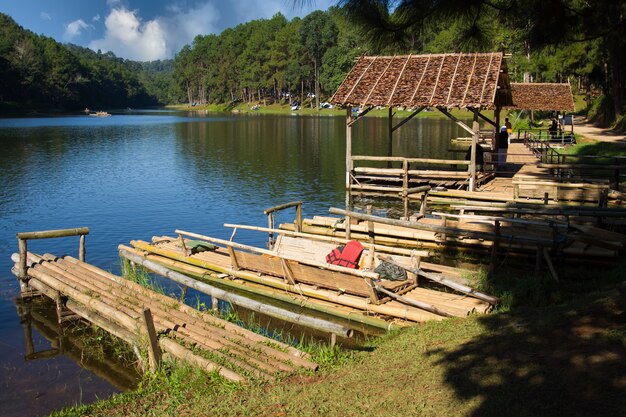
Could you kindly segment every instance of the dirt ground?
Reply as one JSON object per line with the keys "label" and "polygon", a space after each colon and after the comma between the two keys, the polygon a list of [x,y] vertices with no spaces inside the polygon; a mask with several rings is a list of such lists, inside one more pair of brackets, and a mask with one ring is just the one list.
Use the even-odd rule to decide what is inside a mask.
{"label": "dirt ground", "polygon": [[622,133],[616,133],[610,129],[597,127],[588,122],[582,118],[574,121],[574,132],[583,136],[588,139],[605,142],[609,142],[619,144],[626,146],[626,136]]}

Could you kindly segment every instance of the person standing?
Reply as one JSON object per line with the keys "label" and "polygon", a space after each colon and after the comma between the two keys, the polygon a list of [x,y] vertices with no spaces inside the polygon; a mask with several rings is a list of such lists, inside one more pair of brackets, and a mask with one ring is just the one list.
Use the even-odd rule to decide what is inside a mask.
{"label": "person standing", "polygon": [[507,133],[509,136],[510,137],[512,133],[512,126],[511,122],[510,122],[508,117],[506,118],[505,119],[505,124],[507,131]]}
{"label": "person standing", "polygon": [[507,126],[503,125],[500,130],[497,143],[498,147],[498,158],[497,171],[503,171],[506,167],[506,163],[508,147],[508,140],[509,136]]}

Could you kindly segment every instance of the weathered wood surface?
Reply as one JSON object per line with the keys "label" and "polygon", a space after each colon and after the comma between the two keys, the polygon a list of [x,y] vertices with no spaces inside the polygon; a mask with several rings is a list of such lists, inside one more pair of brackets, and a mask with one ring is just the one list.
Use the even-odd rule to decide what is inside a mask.
{"label": "weathered wood surface", "polygon": [[[28,253],[30,284],[45,291],[60,291],[72,303],[77,303],[90,313],[85,318],[100,317],[100,321],[109,322],[124,330],[120,334],[132,340],[126,340],[132,344],[139,344],[144,310],[149,307],[152,313],[156,330],[160,335],[167,334],[169,338],[159,337],[159,346],[174,357],[197,357],[188,350],[189,345],[208,352],[210,359],[198,357],[193,360],[197,363],[204,363],[203,367],[218,371],[224,377],[241,383],[250,377],[273,379],[279,372],[293,372],[299,367],[316,368],[315,364],[294,354],[294,349],[280,343],[251,332],[220,319],[198,311],[171,298],[154,292],[134,283],[68,256],[60,258],[49,255],[40,256]],[[20,260],[16,254],[14,261]]]}
{"label": "weathered wood surface", "polygon": [[[188,256],[183,254],[178,242],[173,238],[155,238],[156,242],[152,244],[139,241],[131,241],[132,246],[146,252],[158,255],[151,259],[168,263],[167,259],[178,261],[180,266],[186,264],[197,267],[194,271],[194,275],[219,280],[227,285],[236,285],[232,280],[228,280],[223,274],[221,279],[216,275],[209,276],[208,270],[233,276],[249,282],[238,287],[244,291],[248,288],[261,294],[266,292],[262,288],[272,287],[283,291],[283,296],[293,298],[292,302],[304,305],[306,299],[307,308],[319,308],[323,306],[322,311],[331,314],[340,314],[350,320],[356,320],[368,325],[367,320],[375,319],[366,315],[377,314],[384,318],[392,318],[406,320],[413,322],[423,322],[429,320],[438,320],[442,317],[411,306],[386,303],[378,305],[372,304],[366,298],[321,288],[302,283],[294,286],[280,278],[265,274],[244,270],[232,271],[228,256],[223,249],[211,252],[204,252]],[[280,292],[267,295],[282,301],[289,301],[282,298]],[[466,307],[465,315],[472,311],[477,310],[474,304]],[[345,306],[359,311],[366,316],[359,317],[355,310],[345,310]],[[182,267],[190,272],[191,268]],[[255,287],[252,283],[262,284]],[[320,306],[319,301],[325,302]],[[372,323],[378,327],[379,323]],[[292,294],[287,295],[285,290]],[[485,307],[482,311],[489,309]]]}

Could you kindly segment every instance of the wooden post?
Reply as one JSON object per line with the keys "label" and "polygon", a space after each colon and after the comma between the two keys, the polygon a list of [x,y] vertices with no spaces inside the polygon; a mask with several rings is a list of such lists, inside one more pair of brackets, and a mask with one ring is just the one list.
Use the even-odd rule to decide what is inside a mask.
{"label": "wooden post", "polygon": [[471,153],[469,169],[469,191],[476,191],[476,157],[478,142],[479,129],[478,116],[477,112],[474,112],[472,129],[473,131],[471,149]]}
{"label": "wooden post", "polygon": [[188,252],[183,236],[179,234],[179,240],[181,247],[183,251],[184,256],[186,257],[190,255],[190,252]]}
{"label": "wooden post", "polygon": [[[375,237],[374,222],[368,219],[367,224],[367,234],[368,232],[370,246],[368,252],[368,256],[366,264],[366,267],[371,269],[374,265],[375,245]],[[372,205],[368,205],[366,209],[367,214],[370,215],[372,214]]]}
{"label": "wooden post", "polygon": [[[408,160],[404,159],[403,162],[403,190],[402,197],[403,195],[404,213],[404,219],[408,221],[409,213],[408,215],[409,207],[409,197],[408,193],[409,183],[409,176],[408,171],[409,165]],[[370,214],[372,213],[367,213]]]}
{"label": "wooden post", "polygon": [[499,248],[500,234],[500,221],[496,220],[494,224],[494,232],[496,236],[493,242],[491,253],[490,263],[489,270],[489,276],[491,276],[495,273],[497,262],[497,253]]}
{"label": "wooden post", "polygon": [[330,338],[330,347],[333,348],[334,348],[336,344],[337,336],[335,333],[331,333]]}
{"label": "wooden post", "polygon": [[427,201],[428,191],[426,191],[422,193],[420,200],[421,201],[420,206],[420,212],[419,210],[420,217],[424,217],[426,215],[427,205]]}
{"label": "wooden post", "polygon": [[85,235],[81,233],[79,240],[79,260],[83,262],[86,262],[86,256],[85,239]]}
{"label": "wooden post", "polygon": [[161,350],[159,345],[155,327],[152,315],[150,309],[144,309],[142,315],[146,332],[148,337],[148,349],[149,367],[152,372],[156,372],[161,361]]}
{"label": "wooden post", "polygon": [[19,269],[19,277],[20,289],[21,293],[28,291],[27,278],[27,239],[18,239],[19,254],[20,258]]}
{"label": "wooden post", "polygon": [[[388,151],[387,153],[390,158],[393,154],[393,107],[390,106],[388,109]],[[390,168],[392,167],[392,163],[393,162],[389,161],[387,167]]]}
{"label": "wooden post", "polygon": [[301,232],[302,230],[302,226],[303,222],[302,217],[302,203],[299,203],[296,207],[296,222],[295,224],[296,232]]}
{"label": "wooden post", "polygon": [[351,180],[350,176],[353,169],[352,155],[352,130],[351,126],[352,118],[352,107],[347,105],[346,112],[346,209],[351,211]]}
{"label": "wooden post", "polygon": [[228,246],[228,250],[230,257],[232,265],[233,270],[238,271],[240,268],[237,261],[235,252],[233,247],[232,246]]}
{"label": "wooden post", "polygon": [[212,309],[214,312],[219,312],[219,299],[215,296],[212,295],[211,297],[211,301]]}

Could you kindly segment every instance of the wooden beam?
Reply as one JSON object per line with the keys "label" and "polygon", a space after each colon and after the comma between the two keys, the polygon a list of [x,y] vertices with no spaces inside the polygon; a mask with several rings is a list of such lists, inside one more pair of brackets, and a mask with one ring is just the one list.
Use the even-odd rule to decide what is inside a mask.
{"label": "wooden beam", "polygon": [[397,130],[399,128],[409,121],[426,108],[424,107],[420,107],[417,109],[403,120],[393,127],[392,130],[393,131]]}
{"label": "wooden beam", "polygon": [[480,118],[493,126],[497,128],[498,127],[496,123],[496,121],[490,119],[486,116],[481,113],[480,112],[478,109],[468,109]]}
{"label": "wooden beam", "polygon": [[[348,127],[350,127],[355,123],[360,120],[368,113],[372,110],[374,109],[374,106],[370,106],[360,113],[355,117],[350,117],[350,118],[348,122]],[[351,112],[352,107],[348,107],[349,111]]]}
{"label": "wooden beam", "polygon": [[464,123],[448,112],[446,108],[442,107],[437,107],[438,110],[451,119],[458,125],[469,133],[473,135],[474,131],[468,126]]}

